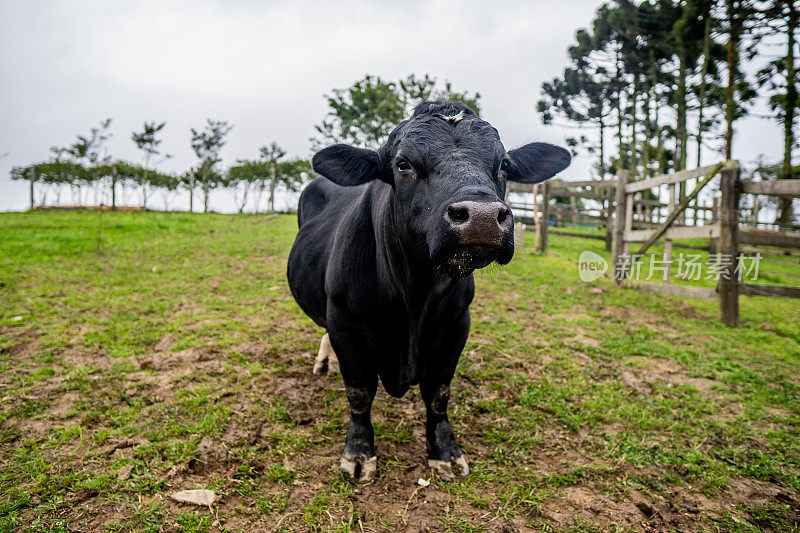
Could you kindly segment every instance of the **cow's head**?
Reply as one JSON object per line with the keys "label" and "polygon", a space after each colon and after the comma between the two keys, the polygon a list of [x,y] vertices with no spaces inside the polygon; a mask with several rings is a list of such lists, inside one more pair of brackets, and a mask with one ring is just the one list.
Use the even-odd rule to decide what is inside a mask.
{"label": "cow's head", "polygon": [[468,106],[453,102],[425,102],[417,106],[411,118],[402,122],[392,131],[387,142],[376,151],[339,144],[325,148],[314,155],[312,163],[316,172],[341,186],[357,186],[376,179],[388,183],[392,188],[401,231],[410,233],[406,243],[413,243],[409,253],[424,254],[431,263],[451,277],[461,277],[494,261],[504,265],[511,260],[514,250],[512,213],[504,201],[507,180],[531,184],[546,180],[570,165],[570,155],[565,149],[545,143],[532,143],[507,152],[501,142],[497,130],[481,119]]}

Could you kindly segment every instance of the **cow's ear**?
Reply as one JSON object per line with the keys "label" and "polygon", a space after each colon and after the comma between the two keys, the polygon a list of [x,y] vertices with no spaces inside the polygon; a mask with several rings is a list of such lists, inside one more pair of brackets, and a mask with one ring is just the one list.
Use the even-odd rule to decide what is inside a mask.
{"label": "cow's ear", "polygon": [[313,170],[336,184],[344,186],[351,186],[360,185],[381,177],[382,167],[378,153],[373,150],[359,148],[344,144],[337,144],[321,150],[314,155],[312,159]]}
{"label": "cow's ear", "polygon": [[510,161],[507,166],[507,179],[521,183],[532,184],[547,180],[566,168],[571,162],[570,153],[565,149],[548,143],[534,142],[508,152]]}

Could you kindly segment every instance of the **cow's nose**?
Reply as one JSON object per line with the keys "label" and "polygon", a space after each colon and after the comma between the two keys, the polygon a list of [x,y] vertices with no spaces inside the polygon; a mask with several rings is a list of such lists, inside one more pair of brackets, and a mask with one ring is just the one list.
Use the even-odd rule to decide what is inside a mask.
{"label": "cow's nose", "polygon": [[504,234],[512,230],[513,223],[511,211],[503,202],[460,201],[449,205],[445,212],[444,218],[451,228],[458,232],[460,237],[460,244],[499,247],[502,241]]}

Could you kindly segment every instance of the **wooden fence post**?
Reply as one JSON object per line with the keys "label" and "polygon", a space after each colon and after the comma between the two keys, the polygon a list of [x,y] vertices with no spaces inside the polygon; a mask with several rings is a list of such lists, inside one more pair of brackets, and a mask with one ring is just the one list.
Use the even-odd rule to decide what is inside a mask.
{"label": "wooden fence post", "polygon": [[739,167],[727,168],[722,171],[720,183],[721,197],[719,216],[720,220],[719,255],[720,262],[718,288],[721,320],[726,326],[738,327],[739,321],[739,304],[738,299],[739,291],[738,272],[736,268],[738,261],[738,248],[737,231],[738,227],[739,173]]}
{"label": "wooden fence post", "polygon": [[629,175],[628,171],[624,169],[619,169],[617,173],[617,180],[615,200],[615,209],[616,217],[614,225],[614,233],[612,259],[612,272],[613,278],[617,283],[621,283],[625,276],[623,259],[625,247],[624,234],[626,223],[626,216],[629,210],[628,207],[629,201],[625,189]]}
{"label": "wooden fence post", "polygon": [[[714,197],[712,200],[711,224],[716,224],[720,222],[720,203],[718,197]],[[711,238],[709,241],[709,254],[712,255],[717,253],[718,247],[718,238]]]}
{"label": "wooden fence post", "polygon": [[[673,244],[673,240],[666,237],[664,244],[664,255],[663,253],[664,268],[662,280],[662,283],[670,283],[670,277],[672,256]],[[669,187],[669,206],[667,216],[669,216],[676,207],[675,203],[677,194],[677,185],[672,183]]]}
{"label": "wooden fence post", "polygon": [[751,214],[752,222],[752,226],[757,229],[758,225],[758,218],[761,206],[760,198],[756,197],[754,201],[753,208]]}
{"label": "wooden fence post", "polygon": [[572,226],[579,226],[580,220],[578,215],[577,202],[575,196],[570,196],[569,200],[570,200],[571,220]]}
{"label": "wooden fence post", "polygon": [[548,246],[549,192],[550,186],[548,182],[544,182],[540,186],[542,196],[540,212],[540,216],[536,220],[536,238],[534,250],[538,252],[546,253]]}
{"label": "wooden fence post", "polygon": [[613,197],[613,192],[609,187],[603,190],[606,197],[606,204],[605,217],[606,215],[605,226],[606,231],[605,240],[605,251],[612,251],[613,241],[613,219],[612,215]]}

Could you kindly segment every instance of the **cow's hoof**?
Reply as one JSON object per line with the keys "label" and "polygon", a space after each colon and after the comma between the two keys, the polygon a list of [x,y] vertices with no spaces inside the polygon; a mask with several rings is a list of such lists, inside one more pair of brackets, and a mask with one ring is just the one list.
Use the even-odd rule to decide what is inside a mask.
{"label": "cow's hoof", "polygon": [[344,471],[354,480],[358,482],[370,482],[374,477],[377,470],[377,457],[373,456],[369,458],[361,457],[348,457],[342,456],[340,459],[340,468]]}
{"label": "cow's hoof", "polygon": [[469,467],[464,454],[458,457],[453,459],[452,462],[434,459],[429,459],[428,462],[429,467],[434,470],[439,477],[447,481],[455,480],[456,476],[464,478],[469,475]]}
{"label": "cow's hoof", "polygon": [[339,373],[339,364],[338,359],[331,345],[327,332],[322,338],[320,345],[319,351],[314,364],[313,371],[314,375],[322,375],[326,373],[329,375],[334,375]]}

